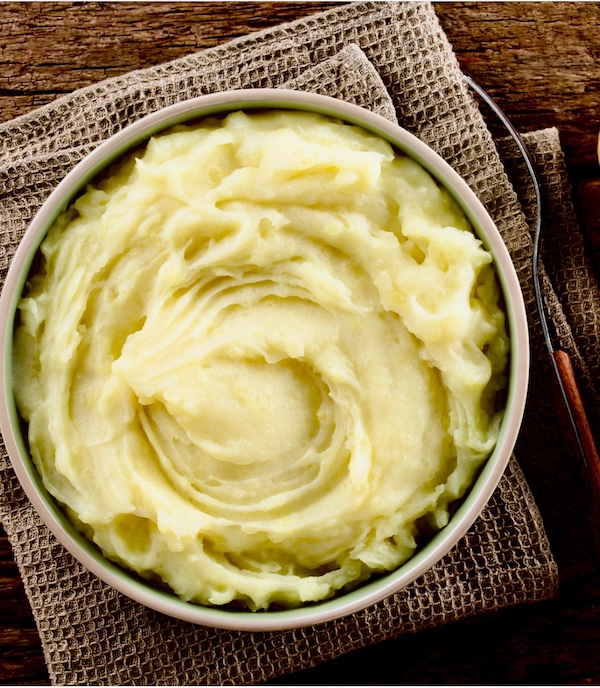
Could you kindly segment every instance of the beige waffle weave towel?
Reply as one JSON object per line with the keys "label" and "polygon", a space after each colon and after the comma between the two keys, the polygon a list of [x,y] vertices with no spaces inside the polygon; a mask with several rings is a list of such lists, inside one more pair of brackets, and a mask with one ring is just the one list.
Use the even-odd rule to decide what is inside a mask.
{"label": "beige waffle weave towel", "polygon": [[[544,370],[535,369],[531,401],[521,443],[489,505],[462,541],[438,565],[407,588],[370,609],[341,620],[306,629],[271,633],[240,633],[211,629],[173,620],[144,608],[106,586],[73,560],[39,520],[21,490],[4,452],[0,456],[1,475],[0,514],[11,541],[40,633],[51,679],[54,684],[138,685],[251,684],[314,665],[355,648],[480,613],[553,596],[558,588],[557,568],[541,517],[523,472],[547,488],[538,475],[540,466],[560,467],[566,500],[579,489],[567,450],[561,445]],[[530,281],[531,237],[525,217],[531,213],[526,179],[513,156],[516,189],[525,193],[524,214],[479,109],[463,84],[461,72],[430,3],[412,2],[351,3],[309,18],[252,35],[173,62],[112,79],[74,93],[0,127],[0,279],[4,277],[14,250],[34,213],[65,173],[100,141],[142,115],[186,98],[229,88],[284,87],[314,91],[352,101],[398,121],[438,151],[466,179],[493,216],[508,245],[522,283],[532,329],[533,351],[542,352]],[[572,333],[565,315],[598,311],[597,293],[574,296],[564,314],[553,287],[546,283],[547,297],[564,339],[582,371],[591,372],[586,389],[597,419],[600,406],[590,381],[598,368],[597,321],[587,321]],[[569,223],[554,229],[572,234],[560,245],[578,271],[584,256],[573,248],[580,239],[567,196],[556,131],[529,136],[529,142],[547,172],[546,190]],[[576,556],[587,549],[589,534],[581,514],[574,514],[577,537],[566,543],[555,536],[568,572],[593,567],[592,555]],[[560,511],[552,497],[548,501],[557,526],[570,507]]]}

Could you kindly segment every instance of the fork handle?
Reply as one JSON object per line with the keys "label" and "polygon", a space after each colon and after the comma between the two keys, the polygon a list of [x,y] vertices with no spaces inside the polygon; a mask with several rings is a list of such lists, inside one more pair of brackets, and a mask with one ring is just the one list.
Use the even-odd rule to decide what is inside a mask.
{"label": "fork handle", "polygon": [[[573,418],[579,437],[586,464],[582,470],[589,492],[588,516],[599,554],[600,554],[600,457],[585,409],[570,356],[565,350],[555,350],[553,354],[571,410]],[[569,422],[566,426],[571,427]]]}

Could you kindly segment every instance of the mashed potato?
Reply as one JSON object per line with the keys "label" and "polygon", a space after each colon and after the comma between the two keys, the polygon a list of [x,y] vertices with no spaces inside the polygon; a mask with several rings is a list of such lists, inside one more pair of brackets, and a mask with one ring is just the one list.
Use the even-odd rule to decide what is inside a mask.
{"label": "mashed potato", "polygon": [[414,553],[420,532],[445,526],[451,503],[465,493],[497,440],[501,412],[496,407],[497,392],[505,385],[508,345],[501,299],[491,259],[455,202],[419,165],[364,130],[309,113],[274,111],[206,119],[156,137],[94,184],[56,221],[40,249],[43,255],[22,299],[13,355],[18,407],[28,426],[31,453],[49,491],[64,506],[73,522],[112,559],[170,588],[183,599],[210,605],[236,604],[254,610],[319,600],[402,564]]}

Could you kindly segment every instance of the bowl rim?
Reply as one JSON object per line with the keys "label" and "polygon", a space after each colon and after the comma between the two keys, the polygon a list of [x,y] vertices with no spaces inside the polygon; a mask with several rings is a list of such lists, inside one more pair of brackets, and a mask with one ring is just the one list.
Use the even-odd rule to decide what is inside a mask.
{"label": "bowl rim", "polygon": [[[257,88],[233,90],[199,96],[164,107],[131,123],[101,143],[76,164],[55,188],[32,219],[13,257],[0,298],[0,427],[9,457],[23,490],[48,528],[75,558],[105,583],[143,605],[174,618],[216,628],[243,631],[264,631],[287,630],[324,623],[364,610],[405,587],[435,565],[469,530],[491,497],[505,471],[519,433],[525,409],[529,379],[530,352],[526,310],[517,274],[508,250],[495,224],[481,202],[465,181],[439,154],[406,129],[365,108],[332,97],[294,90]],[[52,223],[89,181],[116,159],[152,136],[175,125],[210,115],[250,109],[278,109],[308,111],[336,118],[376,134],[421,164],[439,184],[447,189],[464,211],[485,248],[491,252],[504,298],[511,345],[509,380],[505,414],[496,446],[448,524],[399,568],[368,582],[357,589],[320,602],[308,604],[295,609],[258,612],[203,606],[183,601],[172,593],[159,590],[105,558],[98,548],[76,530],[45,489],[29,455],[14,401],[11,370],[13,325],[18,301],[37,250]]]}

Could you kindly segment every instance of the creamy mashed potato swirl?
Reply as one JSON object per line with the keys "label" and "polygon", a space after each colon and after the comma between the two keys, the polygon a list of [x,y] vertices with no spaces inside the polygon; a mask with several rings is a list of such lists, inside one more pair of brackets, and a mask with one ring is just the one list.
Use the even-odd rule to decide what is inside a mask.
{"label": "creamy mashed potato swirl", "polygon": [[277,111],[232,114],[170,129],[90,186],[54,224],[42,245],[39,269],[31,276],[22,299],[14,349],[16,401],[28,427],[31,453],[46,485],[79,528],[111,558],[147,577],[165,583],[183,599],[210,605],[238,604],[253,610],[317,601],[403,563],[414,553],[421,529],[444,527],[451,503],[464,494],[497,440],[501,412],[496,409],[497,392],[505,385],[508,345],[501,299],[491,259],[456,203],[418,164],[360,128],[309,113]]}

